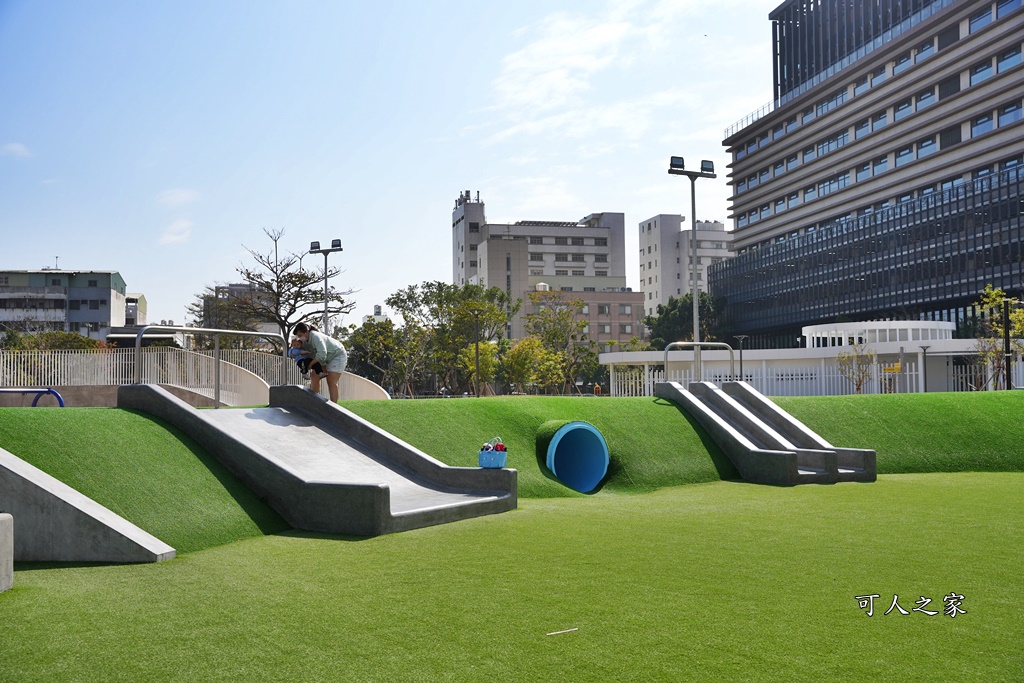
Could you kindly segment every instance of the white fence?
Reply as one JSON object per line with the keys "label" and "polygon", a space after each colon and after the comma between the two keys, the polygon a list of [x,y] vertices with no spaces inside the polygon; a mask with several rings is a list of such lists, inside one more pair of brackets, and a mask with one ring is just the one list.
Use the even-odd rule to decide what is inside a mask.
{"label": "white fence", "polygon": [[[809,365],[805,367],[790,366],[744,369],[742,379],[737,371],[735,377],[723,369],[705,368],[701,379],[719,384],[728,381],[741,379],[763,394],[770,396],[817,396],[855,394],[854,384],[843,376],[835,365]],[[618,364],[611,375],[611,396],[653,396],[654,385],[661,381],[674,381],[686,385],[693,380],[692,368],[669,372],[667,378],[662,366],[629,366],[628,371]],[[901,373],[886,372],[882,364],[875,366],[870,379],[864,383],[861,394],[912,393],[918,391],[919,383],[917,364],[912,362],[904,362]]]}

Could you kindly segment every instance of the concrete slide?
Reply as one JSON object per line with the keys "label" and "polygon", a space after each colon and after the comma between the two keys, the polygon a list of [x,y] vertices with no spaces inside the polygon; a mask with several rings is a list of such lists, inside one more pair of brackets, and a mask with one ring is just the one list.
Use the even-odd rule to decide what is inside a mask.
{"label": "concrete slide", "polygon": [[691,382],[687,391],[677,382],[661,382],[656,385],[655,395],[678,403],[701,424],[727,456],[745,481],[778,485],[794,485],[804,483],[834,483],[840,481],[875,481],[876,475],[874,450],[837,449],[744,382],[727,382],[720,388],[709,382]]}
{"label": "concrete slide", "polygon": [[271,386],[269,408],[196,410],[159,387],[148,385],[128,385],[118,388],[118,407],[136,409],[165,419],[194,438],[296,529],[359,536],[375,536],[515,509],[517,503],[516,470],[449,467],[346,410],[299,386]]}

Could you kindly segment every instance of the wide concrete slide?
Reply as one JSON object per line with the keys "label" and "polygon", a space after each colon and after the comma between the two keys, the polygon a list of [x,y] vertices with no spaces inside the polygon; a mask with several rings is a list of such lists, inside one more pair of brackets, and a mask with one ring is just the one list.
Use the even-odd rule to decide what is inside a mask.
{"label": "wide concrete slide", "polygon": [[872,482],[877,480],[877,458],[875,450],[836,447],[745,382],[724,382],[721,389],[746,408],[797,448],[836,452],[837,476],[838,481],[851,481]]}
{"label": "wide concrete slide", "polygon": [[[855,453],[871,454],[871,476],[850,467],[840,468],[840,456],[836,449],[816,435],[793,418],[787,415],[788,422],[757,400],[758,395],[764,403],[771,403],[747,385],[724,390],[709,382],[690,383],[688,389],[675,382],[663,382],[656,385],[656,395],[678,403],[701,424],[727,456],[745,481],[777,485],[793,485],[805,483],[832,483],[843,480],[874,481],[873,451],[854,451],[849,448],[842,458],[852,461]],[[723,386],[739,385],[744,383],[727,383]]]}
{"label": "wide concrete slide", "polygon": [[269,408],[197,410],[157,387],[149,385],[127,385],[119,388],[118,406],[137,409],[165,419],[193,437],[296,529],[362,536],[385,534],[516,509],[516,471],[449,467],[333,403],[299,386],[271,386]]}
{"label": "wide concrete slide", "polygon": [[17,561],[37,561],[127,563],[155,562],[173,558],[176,554],[173,548],[85,495],[5,450],[0,449],[0,510],[13,516],[13,559]]}

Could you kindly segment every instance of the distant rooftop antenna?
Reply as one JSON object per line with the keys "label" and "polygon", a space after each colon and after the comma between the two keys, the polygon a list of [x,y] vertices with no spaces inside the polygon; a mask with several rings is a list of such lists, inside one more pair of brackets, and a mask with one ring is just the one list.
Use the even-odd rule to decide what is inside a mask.
{"label": "distant rooftop antenna", "polygon": [[55,269],[59,270],[59,256],[55,256]]}

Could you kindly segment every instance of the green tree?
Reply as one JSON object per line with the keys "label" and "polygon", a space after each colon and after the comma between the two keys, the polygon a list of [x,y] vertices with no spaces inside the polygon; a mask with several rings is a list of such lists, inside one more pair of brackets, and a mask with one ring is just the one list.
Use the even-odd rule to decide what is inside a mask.
{"label": "green tree", "polygon": [[877,361],[877,355],[870,346],[862,342],[858,342],[849,347],[849,351],[842,351],[837,354],[837,364],[840,374],[853,384],[855,394],[861,394],[866,383],[873,377]]}
{"label": "green tree", "polygon": [[525,326],[528,334],[537,337],[543,348],[554,354],[560,359],[563,379],[563,388],[579,391],[576,381],[576,377],[590,373],[598,363],[597,354],[587,336],[588,321],[581,315],[584,303],[580,298],[568,296],[561,291],[542,291],[529,293],[532,311],[526,315]]}
{"label": "green tree", "polygon": [[[650,345],[656,350],[662,350],[670,343],[678,341],[693,341],[693,302],[692,293],[687,293],[677,298],[670,297],[668,303],[657,306],[657,315],[645,317],[642,322],[650,331]],[[701,341],[718,341],[722,335],[719,320],[719,313],[724,304],[705,292],[699,292],[698,309]]]}
{"label": "green tree", "polygon": [[351,326],[344,339],[349,354],[347,370],[371,380],[384,387],[394,387],[398,380],[396,373],[396,363],[401,361],[400,355],[404,347],[401,343],[399,331],[391,320],[376,321],[371,318],[358,328]]}
{"label": "green tree", "polygon": [[101,348],[105,345],[95,339],[71,332],[57,331],[48,331],[20,337],[20,348],[27,350],[80,350]]}
{"label": "green tree", "polygon": [[477,355],[477,348],[479,352],[479,377],[480,395],[494,394],[490,386],[495,378],[498,365],[497,358],[497,345],[484,342],[478,342],[467,346],[460,351],[458,361],[461,369],[475,386],[477,379],[476,375]]}
{"label": "green tree", "polygon": [[477,339],[482,342],[498,341],[502,338],[512,317],[518,312],[522,302],[510,299],[505,292],[495,287],[488,288],[473,284],[455,285],[437,281],[408,286],[386,298],[385,303],[402,317],[404,330],[419,329],[426,335],[426,346],[422,348],[425,355],[420,366],[422,370],[435,376],[441,384],[454,389],[468,387],[468,375],[461,371],[458,361],[460,351]]}
{"label": "green tree", "polygon": [[[991,384],[995,389],[1005,388],[1009,382],[1005,351],[1005,336],[1008,332],[1010,338],[1011,352],[1019,352],[1023,350],[1021,338],[1024,333],[1024,311],[1018,307],[1019,300],[1009,296],[1002,290],[988,284],[974,305],[980,317],[975,321],[974,329],[976,337],[975,346],[977,352],[978,388],[982,390]],[[1008,309],[1008,320],[1004,321],[1004,308]]]}

